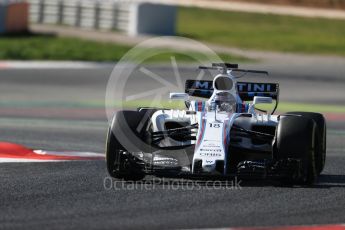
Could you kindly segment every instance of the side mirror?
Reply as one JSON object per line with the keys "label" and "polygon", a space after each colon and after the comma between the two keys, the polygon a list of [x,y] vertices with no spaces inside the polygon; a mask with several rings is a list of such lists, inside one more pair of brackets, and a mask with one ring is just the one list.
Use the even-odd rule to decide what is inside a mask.
{"label": "side mirror", "polygon": [[170,93],[170,99],[175,100],[182,100],[187,101],[189,99],[189,95],[186,93]]}
{"label": "side mirror", "polygon": [[272,104],[273,100],[271,97],[265,97],[259,96],[255,96],[253,101],[253,105],[260,104]]}

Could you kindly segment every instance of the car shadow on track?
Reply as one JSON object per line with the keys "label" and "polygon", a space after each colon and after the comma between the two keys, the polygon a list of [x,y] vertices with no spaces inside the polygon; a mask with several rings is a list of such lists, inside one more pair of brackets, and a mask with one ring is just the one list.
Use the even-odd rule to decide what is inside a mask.
{"label": "car shadow on track", "polygon": [[339,175],[323,174],[319,176],[318,183],[312,187],[323,188],[345,188],[345,175]]}
{"label": "car shadow on track", "polygon": [[284,184],[278,181],[262,180],[264,181],[245,181],[242,185],[242,187],[253,187],[251,186],[260,187],[274,186],[277,187],[287,187],[294,188],[292,187],[301,188],[315,188],[319,189],[338,188],[345,188],[345,175],[338,175],[332,174],[334,175],[328,174],[321,174],[318,178],[315,184],[311,185],[290,185]]}

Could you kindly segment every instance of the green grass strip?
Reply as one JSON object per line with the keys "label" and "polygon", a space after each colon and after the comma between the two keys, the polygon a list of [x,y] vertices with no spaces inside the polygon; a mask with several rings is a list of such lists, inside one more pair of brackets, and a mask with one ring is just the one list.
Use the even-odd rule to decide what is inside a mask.
{"label": "green grass strip", "polygon": [[345,56],[345,41],[344,37],[345,31],[345,20],[339,20],[315,18],[308,18],[267,14],[248,13],[223,11],[206,9],[181,7],[179,8],[178,25],[178,32],[180,35],[203,41],[234,47],[263,50],[282,51],[318,54],[332,54]]}
{"label": "green grass strip", "polygon": [[[92,41],[75,38],[68,38],[42,35],[38,35],[26,34],[28,35],[14,36],[0,36],[0,60],[62,60],[85,61],[118,61],[133,47],[119,44]],[[144,63],[163,63],[170,62],[173,55],[178,62],[196,62],[195,58],[199,58],[203,61],[208,61],[208,56],[197,52],[181,51],[174,51],[170,49],[150,49],[150,52],[158,51],[158,54],[144,61]],[[235,55],[224,53],[219,53],[218,55],[222,60],[227,61],[240,62],[251,61],[250,59]]]}

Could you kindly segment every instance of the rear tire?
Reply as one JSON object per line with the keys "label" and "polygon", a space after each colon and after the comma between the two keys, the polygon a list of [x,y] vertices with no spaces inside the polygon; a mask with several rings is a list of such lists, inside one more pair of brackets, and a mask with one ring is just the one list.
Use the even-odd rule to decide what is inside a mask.
{"label": "rear tire", "polygon": [[285,183],[312,185],[316,180],[317,176],[315,161],[315,148],[317,148],[317,127],[315,122],[311,119],[305,117],[293,116],[281,116],[279,122],[276,133],[275,147],[275,151],[274,155],[277,160],[281,160],[292,159],[300,160],[301,166],[299,172],[295,174],[283,179],[284,184]]}
{"label": "rear tire", "polygon": [[106,162],[108,171],[111,176],[118,179],[131,180],[135,181],[143,179],[145,176],[141,166],[134,163],[130,158],[130,152],[144,152],[148,151],[148,147],[145,143],[145,135],[147,124],[151,116],[154,111],[144,111],[140,112],[136,111],[118,111],[114,116],[111,125],[108,130],[106,145]]}
{"label": "rear tire", "polygon": [[315,152],[316,168],[318,175],[320,175],[323,170],[325,166],[326,156],[326,140],[327,132],[326,123],[325,119],[323,115],[319,113],[305,112],[290,112],[286,114],[291,114],[299,115],[304,117],[309,118],[314,120],[317,126],[318,139],[319,147]]}

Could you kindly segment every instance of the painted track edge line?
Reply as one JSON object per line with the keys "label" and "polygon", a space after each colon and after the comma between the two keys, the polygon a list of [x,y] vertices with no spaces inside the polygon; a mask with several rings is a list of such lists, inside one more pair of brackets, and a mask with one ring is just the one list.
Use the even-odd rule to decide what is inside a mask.
{"label": "painted track edge line", "polygon": [[50,161],[63,161],[98,160],[104,160],[104,154],[89,152],[65,151],[53,151],[33,150],[24,146],[15,143],[5,142],[0,142],[0,163],[14,162],[30,162],[37,161],[35,162]]}
{"label": "painted track edge line", "polygon": [[0,69],[84,69],[105,68],[113,68],[116,63],[114,62],[98,62],[78,61],[0,61]]}

